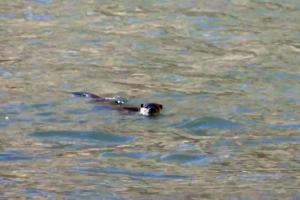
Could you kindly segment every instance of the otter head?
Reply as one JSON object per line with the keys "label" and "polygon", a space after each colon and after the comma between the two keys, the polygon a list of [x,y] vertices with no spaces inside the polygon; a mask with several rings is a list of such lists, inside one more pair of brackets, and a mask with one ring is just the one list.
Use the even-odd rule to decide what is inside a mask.
{"label": "otter head", "polygon": [[163,105],[156,103],[148,103],[144,104],[141,104],[140,111],[141,114],[147,116],[154,116],[159,115],[163,108]]}

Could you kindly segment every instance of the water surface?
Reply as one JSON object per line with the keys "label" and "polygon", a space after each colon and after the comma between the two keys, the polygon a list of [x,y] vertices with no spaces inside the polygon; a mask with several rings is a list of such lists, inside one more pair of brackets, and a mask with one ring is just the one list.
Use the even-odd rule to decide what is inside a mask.
{"label": "water surface", "polygon": [[[0,198],[7,199],[25,198],[48,199],[239,199],[299,199],[300,139],[300,72],[299,68],[300,58],[300,2],[296,0],[261,0],[147,1],[138,2],[124,1],[18,0],[14,1],[2,0],[0,6],[0,176]],[[120,96],[129,99],[128,103],[136,105],[146,102],[161,102],[164,106],[164,113],[156,118],[149,118],[138,115],[125,115],[101,105],[94,105],[83,99],[71,97],[69,91],[90,91],[105,97]]]}

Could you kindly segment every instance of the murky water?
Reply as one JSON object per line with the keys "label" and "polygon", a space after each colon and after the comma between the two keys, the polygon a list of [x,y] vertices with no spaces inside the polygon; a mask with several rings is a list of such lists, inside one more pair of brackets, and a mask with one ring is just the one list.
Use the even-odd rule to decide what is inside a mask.
{"label": "murky water", "polygon": [[[136,1],[104,1],[96,0],[80,1],[66,0],[62,1],[50,0],[1,0],[0,5],[0,199],[29,198],[46,199],[210,199],[300,199],[300,67],[300,0],[272,0]],[[99,105],[90,104],[84,99],[71,97],[67,91],[89,91],[104,96],[122,96],[129,99],[129,103],[138,105],[143,102],[161,102],[165,108],[163,114],[156,118],[149,118],[138,115],[126,115]]]}

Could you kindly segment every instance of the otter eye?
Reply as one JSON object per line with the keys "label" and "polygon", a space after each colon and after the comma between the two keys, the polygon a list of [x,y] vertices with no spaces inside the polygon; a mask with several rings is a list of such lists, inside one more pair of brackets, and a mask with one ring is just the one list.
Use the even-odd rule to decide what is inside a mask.
{"label": "otter eye", "polygon": [[141,104],[141,109],[144,105],[145,104]]}

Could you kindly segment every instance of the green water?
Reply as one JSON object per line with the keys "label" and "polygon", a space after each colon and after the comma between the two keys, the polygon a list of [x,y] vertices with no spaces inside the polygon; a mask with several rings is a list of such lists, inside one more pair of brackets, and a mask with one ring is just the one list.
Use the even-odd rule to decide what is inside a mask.
{"label": "green water", "polygon": [[[1,0],[0,8],[0,199],[110,199],[115,200],[148,199],[300,199],[300,67],[300,0],[251,0],[127,1],[19,0],[13,1]],[[139,115],[125,115],[104,106],[91,104],[84,99],[71,97],[65,91],[89,91],[105,97],[121,96],[129,99],[130,104],[139,105],[145,102],[159,102],[165,106],[161,117],[149,118]]]}

